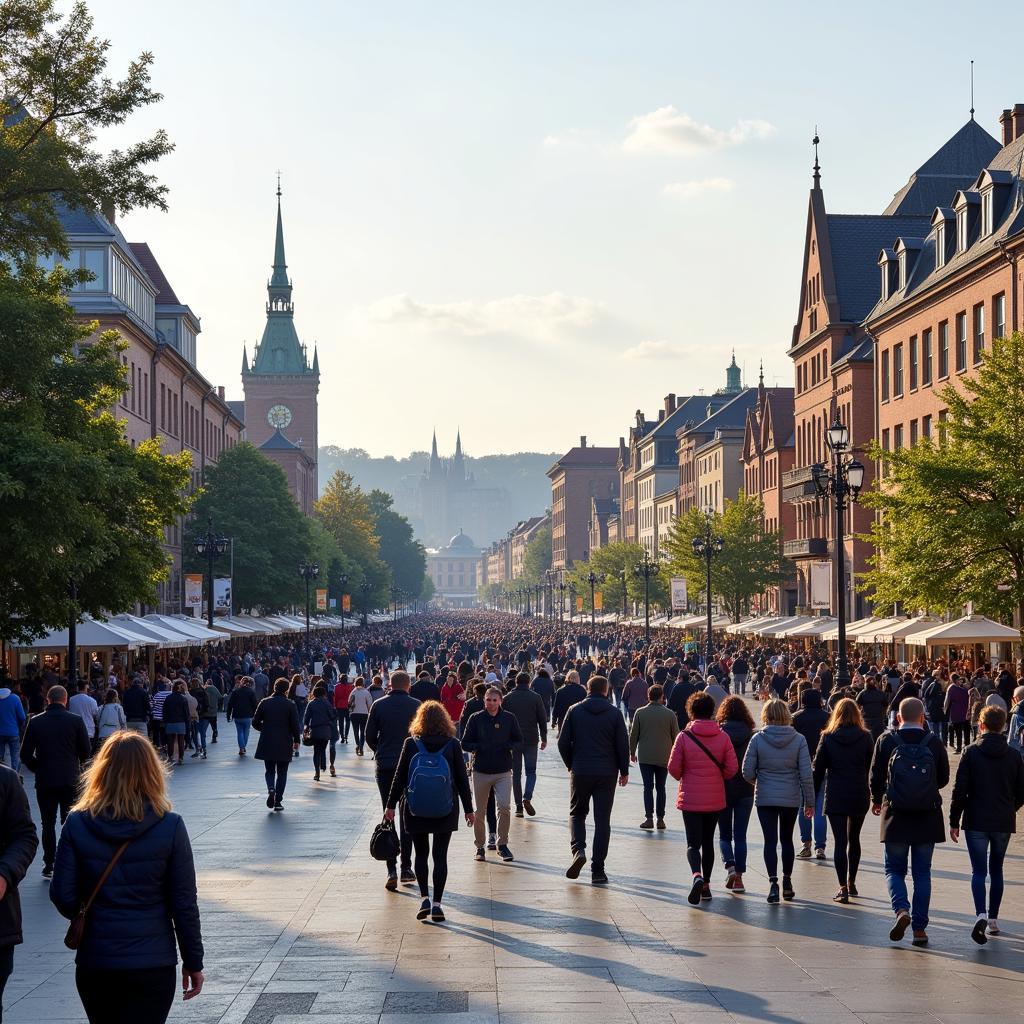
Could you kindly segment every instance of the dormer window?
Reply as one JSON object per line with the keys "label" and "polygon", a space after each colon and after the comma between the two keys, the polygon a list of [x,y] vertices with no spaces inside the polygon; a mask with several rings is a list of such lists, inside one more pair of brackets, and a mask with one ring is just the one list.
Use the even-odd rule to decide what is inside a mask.
{"label": "dormer window", "polygon": [[918,255],[923,244],[923,239],[900,237],[896,242],[894,250],[897,258],[898,268],[898,286],[900,290],[906,289],[910,281]]}
{"label": "dormer window", "polygon": [[993,215],[994,209],[994,190],[991,187],[982,194],[981,209],[981,229],[980,233],[983,238],[992,233],[994,220]]}
{"label": "dormer window", "polygon": [[954,204],[954,209],[956,217],[956,253],[965,253],[977,238],[980,217],[981,197],[977,191],[962,191],[957,194]]}
{"label": "dormer window", "polygon": [[899,286],[899,271],[896,253],[891,249],[883,249],[878,259],[881,275],[881,301],[887,301],[896,291]]}
{"label": "dormer window", "polygon": [[967,208],[963,208],[957,212],[956,220],[957,240],[957,252],[960,253],[965,251],[968,245],[967,216]]}
{"label": "dormer window", "polygon": [[975,187],[981,194],[980,236],[984,237],[993,233],[996,227],[997,219],[1002,213],[1014,179],[1009,171],[985,169],[979,177]]}
{"label": "dormer window", "polygon": [[955,250],[954,246],[956,241],[956,215],[952,209],[938,207],[930,220],[935,233],[935,268],[938,269],[944,266]]}

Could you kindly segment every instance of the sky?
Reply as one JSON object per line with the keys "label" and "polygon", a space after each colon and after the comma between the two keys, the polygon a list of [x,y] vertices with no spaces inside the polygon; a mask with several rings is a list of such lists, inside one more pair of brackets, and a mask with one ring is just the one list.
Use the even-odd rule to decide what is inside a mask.
{"label": "sky", "polygon": [[129,241],[148,241],[177,293],[200,317],[199,369],[239,398],[242,346],[259,341],[273,250],[276,172],[282,175],[285,239],[299,334],[321,359],[320,443],[398,456],[427,448],[436,427],[442,455],[452,450],[459,427],[468,455],[568,449],[585,433],[592,444],[615,445],[639,408],[652,415],[666,396],[721,388],[733,349],[750,385],[762,360],[768,385],[793,385],[787,350],[797,311],[815,126],[821,138],[822,183],[829,212],[878,213],[916,168],[969,118],[971,58],[975,64],[977,120],[996,136],[1000,110],[1024,99],[1024,81],[999,48],[980,51],[991,32],[948,31],[964,21],[964,7],[943,2],[778,4],[519,0],[514,4],[409,0],[367,2],[176,0],[175,5],[89,0],[99,35],[111,41],[111,74],[144,49],[155,53],[154,85],[165,97],[109,137],[119,145],[164,127],[177,147],[157,168],[169,191],[169,211],[134,211],[118,219]]}

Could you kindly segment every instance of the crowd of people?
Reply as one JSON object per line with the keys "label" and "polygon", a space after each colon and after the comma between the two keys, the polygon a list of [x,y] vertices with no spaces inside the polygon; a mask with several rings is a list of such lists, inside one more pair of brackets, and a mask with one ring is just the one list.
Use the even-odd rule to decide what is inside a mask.
{"label": "crowd of people", "polygon": [[[534,816],[539,757],[552,737],[569,777],[567,878],[577,879],[589,861],[591,883],[607,886],[614,802],[635,764],[643,782],[643,832],[667,829],[668,776],[673,777],[685,839],[689,904],[712,901],[716,860],[723,862],[725,892],[745,894],[749,822],[757,813],[771,905],[795,899],[795,861],[827,858],[830,839],[840,905],[857,899],[863,824],[878,815],[893,919],[888,937],[926,946],[934,845],[963,836],[972,863],[973,939],[982,945],[999,932],[1004,860],[1024,796],[1024,684],[1018,665],[918,660],[902,665],[854,652],[850,681],[839,681],[829,652],[723,639],[708,664],[677,632],[613,626],[567,631],[564,624],[483,611],[427,615],[316,638],[314,645],[264,644],[154,665],[99,667],[71,685],[47,671],[30,671],[0,691],[0,797],[0,996],[22,936],[16,888],[34,859],[39,839],[19,773],[32,772],[42,841],[42,867],[56,910],[74,922],[87,906],[77,955],[79,991],[90,1021],[163,1021],[172,1002],[178,949],[186,999],[202,990],[202,945],[193,861],[185,822],[171,810],[165,779],[190,761],[204,761],[226,723],[233,723],[239,759],[248,757],[251,731],[259,733],[254,757],[264,763],[267,809],[282,812],[289,772],[308,747],[313,785],[335,774],[339,749],[372,756],[384,821],[396,823],[395,845],[386,857],[385,889],[418,886],[420,920],[442,922],[451,840],[463,819],[472,832],[474,858],[512,862],[512,818]],[[941,795],[954,776],[947,808]]]}

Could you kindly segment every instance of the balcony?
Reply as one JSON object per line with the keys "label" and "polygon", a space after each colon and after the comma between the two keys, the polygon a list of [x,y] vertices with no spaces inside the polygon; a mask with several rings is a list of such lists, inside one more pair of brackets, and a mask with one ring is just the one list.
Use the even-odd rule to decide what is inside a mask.
{"label": "balcony", "polygon": [[782,484],[783,500],[787,502],[797,502],[818,498],[813,479],[813,466],[807,466],[785,472],[782,477]]}
{"label": "balcony", "polygon": [[783,555],[788,558],[795,558],[823,557],[828,556],[830,546],[828,540],[822,537],[811,537],[785,541],[783,547]]}

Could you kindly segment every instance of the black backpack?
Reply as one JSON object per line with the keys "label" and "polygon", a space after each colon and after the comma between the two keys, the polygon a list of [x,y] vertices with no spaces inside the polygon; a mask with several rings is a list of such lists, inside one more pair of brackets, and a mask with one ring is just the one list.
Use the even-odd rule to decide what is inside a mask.
{"label": "black backpack", "polygon": [[894,731],[896,745],[889,759],[886,794],[886,800],[890,808],[898,811],[913,812],[931,811],[939,806],[939,794],[936,762],[929,745],[927,735],[918,743],[905,742],[898,731]]}

